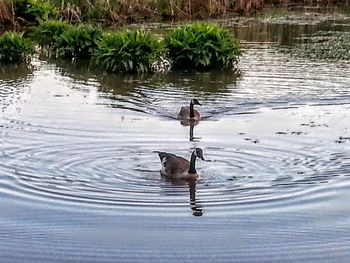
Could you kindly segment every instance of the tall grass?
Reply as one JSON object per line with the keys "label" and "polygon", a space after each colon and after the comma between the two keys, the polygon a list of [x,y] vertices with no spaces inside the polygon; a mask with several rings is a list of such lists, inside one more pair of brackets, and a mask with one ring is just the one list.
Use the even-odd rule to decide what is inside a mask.
{"label": "tall grass", "polygon": [[315,4],[319,5],[332,4],[336,4],[342,2],[349,3],[349,0],[4,0],[0,2],[0,20],[8,20],[11,16],[8,3],[12,3],[14,7],[15,16],[26,21],[37,21],[45,20],[58,14],[60,19],[65,19],[69,21],[84,21],[94,19],[107,21],[131,21],[147,19],[157,20],[164,19],[168,20],[179,19],[205,19],[213,17],[218,17],[234,13],[247,14],[252,13],[268,5],[287,5],[295,3],[306,5]]}
{"label": "tall grass", "polygon": [[13,11],[13,3],[7,0],[2,0],[4,1],[0,1],[0,24],[14,24],[15,19]]}

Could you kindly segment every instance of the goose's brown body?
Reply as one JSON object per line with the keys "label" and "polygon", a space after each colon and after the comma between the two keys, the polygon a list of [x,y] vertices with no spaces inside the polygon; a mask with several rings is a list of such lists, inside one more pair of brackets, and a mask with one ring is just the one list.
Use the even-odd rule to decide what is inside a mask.
{"label": "goose's brown body", "polygon": [[182,120],[195,120],[199,121],[200,119],[200,113],[196,110],[195,109],[193,110],[194,114],[194,117],[190,117],[190,107],[186,106],[185,107],[181,107],[180,111],[178,115],[178,118]]}
{"label": "goose's brown body", "polygon": [[186,106],[182,107],[181,108],[178,114],[178,119],[183,120],[192,120],[199,121],[201,118],[200,113],[196,110],[194,109],[194,105],[201,105],[197,99],[192,99],[190,102],[190,106]]}
{"label": "goose's brown body", "polygon": [[199,176],[195,168],[195,162],[197,157],[198,157],[204,160],[201,148],[196,148],[192,153],[190,161],[189,161],[184,158],[170,153],[162,152],[158,153],[160,159],[162,163],[162,167],[160,173],[164,176],[169,178],[178,179],[195,179]]}

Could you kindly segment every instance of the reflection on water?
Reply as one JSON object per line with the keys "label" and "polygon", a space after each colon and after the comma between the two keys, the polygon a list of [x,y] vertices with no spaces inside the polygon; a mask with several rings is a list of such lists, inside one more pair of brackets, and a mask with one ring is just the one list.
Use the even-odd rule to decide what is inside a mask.
{"label": "reflection on water", "polygon": [[244,42],[255,43],[274,43],[280,45],[292,45],[296,43],[301,36],[310,35],[314,34],[320,31],[338,31],[340,32],[349,31],[350,17],[348,7],[343,7],[337,11],[332,8],[328,9],[323,7],[319,9],[315,8],[308,10],[303,8],[292,11],[288,8],[284,9],[283,8],[277,9],[265,10],[264,14],[253,19],[248,18],[246,22],[242,24],[236,21],[231,19],[224,20],[220,22],[223,26],[231,27],[238,39]]}
{"label": "reflection on water", "polygon": [[[123,76],[106,74],[92,70],[83,60],[74,62],[34,60],[35,68],[3,68],[0,83],[0,101],[3,109],[0,115],[0,210],[0,253],[5,261],[25,261],[38,262],[47,260],[88,262],[97,258],[107,262],[208,261],[213,262],[256,261],[273,256],[272,261],[314,261],[322,256],[329,260],[345,261],[349,256],[349,190],[350,144],[349,140],[350,106],[350,66],[346,64],[305,61],[277,53],[263,40],[264,44],[246,43],[240,66],[243,75],[238,76],[229,72],[174,72],[164,75]],[[189,156],[195,146],[205,150],[208,161],[198,164],[199,179],[194,182],[175,182],[164,180],[159,176],[159,160],[154,151],[170,151],[181,156]],[[182,105],[187,105],[190,98],[198,98],[204,105],[199,109],[203,118],[200,122],[182,122],[177,119],[177,114]],[[255,35],[255,31],[248,28],[246,34]]]}
{"label": "reflection on water", "polygon": [[[300,60],[290,58],[287,63],[285,56],[254,45],[246,51],[241,63],[244,74],[240,80],[233,73],[230,78],[224,73],[215,77],[213,73],[174,72],[168,75],[146,76],[127,76],[118,80],[117,74],[108,77],[80,69],[75,62],[64,68],[38,61],[28,89],[23,90],[18,95],[22,98],[12,102],[17,112],[5,107],[2,117],[2,157],[7,161],[0,170],[8,179],[3,183],[15,197],[43,202],[47,200],[63,205],[79,205],[119,211],[120,207],[129,214],[157,214],[165,207],[169,207],[168,215],[185,213],[184,207],[188,206],[187,197],[194,202],[194,190],[159,181],[158,164],[152,151],[159,150],[170,151],[183,156],[195,147],[202,147],[211,159],[199,166],[201,177],[194,188],[208,214],[218,215],[232,213],[234,207],[254,209],[258,206],[281,206],[285,203],[308,202],[313,198],[307,185],[329,184],[342,175],[349,162],[344,152],[349,143],[335,143],[340,138],[347,137],[347,102],[350,94],[346,84],[350,81],[350,68],[346,65],[333,63],[331,69],[329,64],[313,62],[311,66]],[[203,119],[199,122],[185,122],[175,119],[181,106],[188,104],[189,98],[197,98],[204,104],[200,109]],[[330,119],[342,119],[341,124]],[[341,145],[342,149],[332,148]]]}
{"label": "reflection on water", "polygon": [[15,103],[15,102],[19,97],[23,90],[26,82],[30,82],[33,75],[34,66],[29,64],[24,63],[19,65],[0,65],[0,106],[2,111],[10,105]]}
{"label": "reflection on water", "polygon": [[200,139],[199,137],[194,137],[194,127],[199,124],[199,120],[184,119],[179,121],[182,126],[189,127],[189,141],[192,141]]}
{"label": "reflection on water", "polygon": [[194,216],[201,216],[203,215],[203,211],[202,207],[196,199],[196,181],[191,181],[189,182],[188,183],[189,187],[190,199],[190,203],[192,211]]}

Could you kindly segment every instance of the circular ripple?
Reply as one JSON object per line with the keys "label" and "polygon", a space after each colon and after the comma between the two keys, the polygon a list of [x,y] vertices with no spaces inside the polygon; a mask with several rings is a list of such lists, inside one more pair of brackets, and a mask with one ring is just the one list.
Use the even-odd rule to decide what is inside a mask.
{"label": "circular ripple", "polygon": [[[241,137],[230,140],[234,132],[249,119],[247,116],[226,116],[232,113],[243,112],[257,107],[308,103],[313,101],[322,102],[328,97],[327,87],[341,100],[329,100],[330,104],[337,104],[348,96],[349,67],[337,65],[332,69],[321,63],[315,64],[318,72],[324,73],[320,82],[315,76],[315,68],[296,60],[283,62],[286,58],[281,55],[273,55],[269,50],[251,48],[240,63],[244,74],[242,79],[226,74],[206,73],[193,76],[193,72],[175,73],[153,79],[125,80],[120,81],[131,85],[117,89],[113,77],[107,81],[100,76],[91,81],[89,73],[84,83],[84,75],[76,81],[67,76],[62,77],[48,66],[36,73],[29,90],[22,92],[33,100],[26,103],[12,101],[10,105],[24,107],[21,114],[5,111],[1,119],[2,131],[0,154],[5,163],[0,167],[2,191],[22,199],[59,203],[65,206],[90,207],[148,215],[170,213],[174,215],[191,212],[196,215],[230,213],[240,210],[281,208],[296,204],[316,203],[331,193],[325,186],[330,186],[339,175],[345,175],[350,161],[341,145],[337,148],[314,141],[306,144],[304,140],[291,139],[291,133],[279,138],[273,130],[258,138],[271,143],[252,143]],[[203,147],[207,161],[197,163],[201,177],[196,185],[168,181],[160,178],[159,172],[160,164],[155,150],[171,151],[177,154],[189,157],[193,146]],[[203,117],[215,117],[216,121],[203,121],[195,128],[195,135],[203,134],[193,142],[188,142],[188,129],[172,119],[181,105],[186,104],[192,95],[203,101]],[[303,129],[322,131],[322,127],[313,127],[309,119],[318,117],[302,110],[298,113],[304,124],[311,124]],[[349,119],[345,108],[342,112],[344,122]],[[260,135],[253,126],[251,132]],[[301,67],[306,74],[300,77]],[[232,134],[224,135],[231,128]],[[262,110],[258,117],[265,116]],[[285,116],[291,118],[291,114]]]}
{"label": "circular ripple", "polygon": [[[6,182],[7,192],[20,198],[37,200],[45,202],[56,202],[65,205],[90,206],[118,211],[122,208],[130,213],[160,215],[165,212],[174,215],[190,211],[195,215],[202,215],[203,211],[209,211],[213,214],[227,214],[239,210],[280,207],[296,204],[301,205],[323,198],[327,195],[322,184],[329,184],[338,176],[345,174],[350,164],[350,159],[345,155],[314,149],[302,148],[293,150],[263,146],[247,146],[243,148],[236,144],[221,146],[203,147],[208,162],[198,162],[198,171],[202,174],[195,186],[184,182],[173,182],[162,179],[159,173],[160,164],[156,153],[151,151],[155,143],[128,139],[124,142],[105,139],[99,139],[93,143],[83,138],[64,138],[58,143],[52,143],[50,136],[42,136],[41,142],[32,140],[33,132],[27,139],[22,132],[22,141],[17,148],[13,142],[16,137],[9,137],[3,143],[9,146],[2,149],[2,158],[9,161],[1,167],[2,174],[6,174],[11,180]],[[168,143],[160,143],[159,148],[166,148]],[[190,156],[189,151],[181,155]],[[176,147],[173,151],[182,153]]]}

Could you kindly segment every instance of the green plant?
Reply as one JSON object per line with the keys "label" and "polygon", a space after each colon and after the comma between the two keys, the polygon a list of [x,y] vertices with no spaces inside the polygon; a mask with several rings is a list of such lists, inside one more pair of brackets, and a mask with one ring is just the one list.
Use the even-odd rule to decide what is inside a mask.
{"label": "green plant", "polygon": [[98,41],[102,38],[102,29],[99,27],[88,25],[80,25],[77,27],[69,27],[58,37],[57,37],[55,42],[53,46],[56,49],[59,56],[68,57],[90,57],[94,51],[97,46]]}
{"label": "green plant", "polygon": [[94,54],[94,60],[96,64],[111,72],[137,72],[141,73],[150,71],[150,63],[160,58],[164,53],[164,46],[159,40],[150,34],[140,30],[127,30],[106,35],[104,37],[100,42]]}
{"label": "green plant", "polygon": [[241,53],[238,45],[236,41],[229,31],[225,30],[214,24],[204,23],[194,23],[196,24],[186,25],[175,29],[166,36],[165,41],[165,45],[173,62],[174,67],[183,68],[205,69],[216,68],[223,68],[225,69],[233,67],[238,60]]}
{"label": "green plant", "polygon": [[14,32],[5,32],[0,38],[0,61],[6,63],[10,63],[19,62],[27,59],[29,55],[34,53],[34,48],[32,44],[29,40],[23,38],[22,34],[21,34]]}
{"label": "green plant", "polygon": [[32,23],[38,23],[41,21],[45,21],[45,20],[57,18],[58,14],[58,9],[48,1],[42,0],[18,0],[14,1],[14,11],[17,17],[19,17],[27,22]]}
{"label": "green plant", "polygon": [[50,47],[55,43],[57,39],[64,31],[69,30],[67,29],[71,26],[67,23],[62,21],[50,20],[49,21],[45,21],[39,24],[39,26],[35,29],[34,34],[34,38],[38,43],[41,46],[45,46]]}

